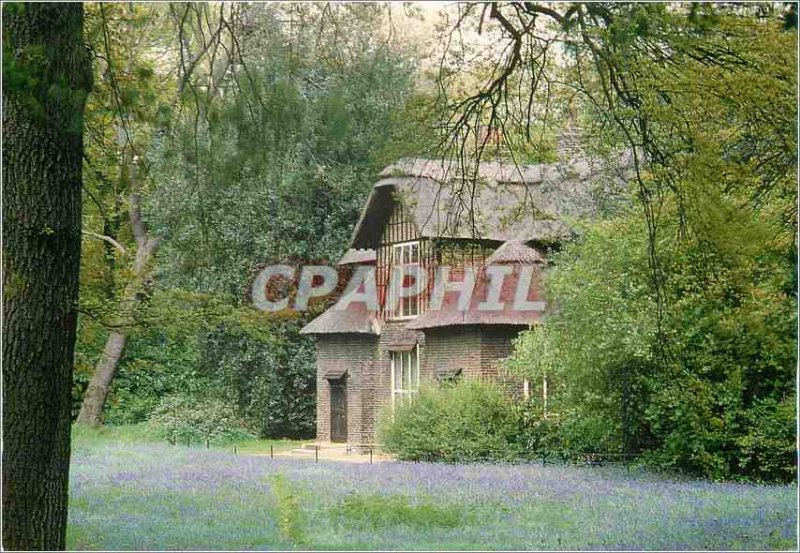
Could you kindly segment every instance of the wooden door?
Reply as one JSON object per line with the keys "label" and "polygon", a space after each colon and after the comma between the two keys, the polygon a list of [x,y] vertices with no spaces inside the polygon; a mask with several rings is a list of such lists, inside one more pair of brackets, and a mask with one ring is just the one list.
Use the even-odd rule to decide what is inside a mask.
{"label": "wooden door", "polygon": [[330,382],[330,402],[331,424],[331,442],[347,442],[347,406],[346,387],[344,382]]}

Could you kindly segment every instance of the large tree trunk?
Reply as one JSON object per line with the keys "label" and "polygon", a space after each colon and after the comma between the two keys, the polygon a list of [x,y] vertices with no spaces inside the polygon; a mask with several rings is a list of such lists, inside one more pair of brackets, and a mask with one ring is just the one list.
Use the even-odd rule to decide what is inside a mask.
{"label": "large tree trunk", "polygon": [[76,331],[81,229],[82,116],[91,80],[89,61],[82,39],[83,13],[82,4],[4,4],[3,9],[3,247],[4,321],[3,358],[3,428],[2,469],[3,545],[5,549],[52,550],[65,548],[70,440],[70,413],[73,359]]}
{"label": "large tree trunk", "polygon": [[82,424],[97,426],[103,424],[103,413],[110,388],[119,366],[126,344],[128,330],[133,323],[135,312],[146,278],[148,269],[157,246],[157,238],[149,238],[141,216],[139,188],[135,167],[131,163],[130,178],[133,191],[130,198],[129,213],[130,221],[136,242],[136,251],[133,267],[133,277],[124,290],[120,306],[119,326],[110,333],[103,352],[97,364],[85,394],[77,421]]}

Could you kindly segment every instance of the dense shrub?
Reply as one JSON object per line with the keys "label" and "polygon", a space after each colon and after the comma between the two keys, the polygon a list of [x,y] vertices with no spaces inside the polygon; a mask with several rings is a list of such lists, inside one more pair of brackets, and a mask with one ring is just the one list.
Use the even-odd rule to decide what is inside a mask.
{"label": "dense shrub", "polygon": [[[163,398],[176,395],[202,398],[211,396],[226,401],[262,438],[305,438],[313,436],[315,428],[315,401],[316,375],[312,339],[297,334],[303,320],[271,320],[264,317],[253,320],[238,320],[238,311],[232,317],[208,329],[171,329],[169,333],[159,330],[140,333],[131,339],[109,398],[105,421],[111,425],[134,424],[148,420]],[[178,307],[188,320],[192,305]]]}
{"label": "dense shrub", "polygon": [[664,467],[682,470],[714,478],[741,478],[763,482],[789,482],[796,478],[797,470],[795,442],[795,401],[792,395],[780,402],[770,399],[759,400],[751,409],[731,408],[728,412],[714,413],[717,403],[709,391],[709,386],[696,385],[679,393],[671,388],[664,394],[663,402],[670,401],[672,415],[664,418],[661,425],[654,425],[657,431],[665,435],[660,448],[645,452],[648,462]]}
{"label": "dense shrub", "polygon": [[536,423],[536,435],[538,440],[533,449],[539,454],[565,459],[581,458],[587,454],[601,454],[616,453],[622,450],[616,426],[612,421],[582,416],[577,413],[559,413],[552,414]]}
{"label": "dense shrub", "polygon": [[538,448],[573,456],[589,451],[640,454],[648,464],[705,478],[786,482],[796,478],[794,387],[796,360],[796,298],[790,286],[794,260],[781,254],[782,243],[769,252],[761,227],[726,227],[719,248],[727,247],[728,234],[743,235],[737,243],[739,259],[710,248],[708,243],[676,240],[671,232],[657,244],[660,252],[669,262],[669,276],[663,283],[664,304],[660,312],[649,289],[648,252],[641,214],[635,209],[585,228],[580,240],[567,245],[560,253],[553,255],[545,283],[548,296],[559,299],[559,307],[542,326],[522,334],[508,368],[530,380],[534,405],[543,406],[542,381],[547,378],[549,415]]}
{"label": "dense shrub", "polygon": [[745,422],[748,432],[737,440],[737,447],[739,454],[738,464],[742,471],[761,481],[790,481],[797,476],[796,426],[795,413],[796,406],[795,397],[790,395],[780,402],[768,399],[760,402],[748,412]]}
{"label": "dense shrub", "polygon": [[152,413],[150,420],[170,440],[178,443],[189,442],[197,442],[224,443],[230,441],[254,438],[254,433],[236,413],[234,408],[227,403],[217,399],[198,399],[192,396],[180,395],[172,395],[164,398]]}
{"label": "dense shrub", "polygon": [[379,437],[386,450],[405,460],[423,460],[453,462],[512,460],[524,454],[529,437],[523,409],[512,401],[498,385],[488,382],[468,379],[457,383],[425,386],[421,389],[417,398],[406,404],[397,406],[393,414],[386,412],[379,429]]}
{"label": "dense shrub", "polygon": [[105,423],[114,425],[137,424],[148,420],[153,411],[165,397],[177,394],[202,396],[204,392],[212,388],[215,384],[198,370],[199,354],[197,337],[177,331],[168,333],[159,328],[134,334],[129,341],[109,398],[105,414]]}
{"label": "dense shrub", "polygon": [[230,326],[213,330],[205,336],[200,370],[218,385],[217,392],[238,408],[240,412],[264,438],[311,438],[315,431],[315,415],[316,372],[313,339],[298,334],[304,320],[260,321],[252,325],[236,327]]}

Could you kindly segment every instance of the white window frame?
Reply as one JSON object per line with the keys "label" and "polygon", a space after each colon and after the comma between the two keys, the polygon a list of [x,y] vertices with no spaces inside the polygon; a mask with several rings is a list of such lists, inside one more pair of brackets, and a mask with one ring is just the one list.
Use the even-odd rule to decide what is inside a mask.
{"label": "white window frame", "polygon": [[[392,411],[397,405],[411,401],[417,394],[419,390],[420,376],[420,360],[419,343],[411,349],[407,351],[390,351],[391,369],[391,378],[390,382]],[[397,387],[397,376],[399,370],[400,376],[400,388]]]}
{"label": "white window frame", "polygon": [[[398,296],[399,290],[395,290],[394,281],[394,268],[398,266],[416,266],[422,269],[420,241],[414,240],[393,244],[391,261],[392,273],[389,285],[389,303],[388,318],[394,320],[408,320],[413,319],[420,315],[422,310],[422,299],[423,291],[419,290],[415,297],[409,298],[403,298]],[[404,301],[411,300],[415,298],[415,302],[408,301],[410,305],[416,305],[416,314],[403,314]],[[408,259],[412,258],[411,252],[413,247],[416,247],[416,262],[403,262],[405,250],[409,250]],[[416,280],[415,286],[419,286],[419,280]],[[398,249],[400,262],[398,264]]]}

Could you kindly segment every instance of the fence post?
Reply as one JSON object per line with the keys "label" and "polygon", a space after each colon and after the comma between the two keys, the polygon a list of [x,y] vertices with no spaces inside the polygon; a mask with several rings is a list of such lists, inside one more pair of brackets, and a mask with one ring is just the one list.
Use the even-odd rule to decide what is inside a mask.
{"label": "fence post", "polygon": [[319,445],[315,445],[315,462],[317,462],[318,464],[319,458]]}
{"label": "fence post", "polygon": [[369,448],[369,463],[372,464],[373,462],[373,449],[371,445]]}
{"label": "fence post", "polygon": [[210,447],[209,440],[207,437],[205,441],[206,447],[206,449],[209,449]]}
{"label": "fence post", "polygon": [[190,436],[187,436],[187,447],[191,447],[191,440]]}
{"label": "fence post", "polygon": [[236,445],[234,445],[234,455],[237,456],[238,454],[238,446]]}
{"label": "fence post", "polygon": [[270,445],[270,456],[272,460],[274,457],[274,446],[272,445]]}

